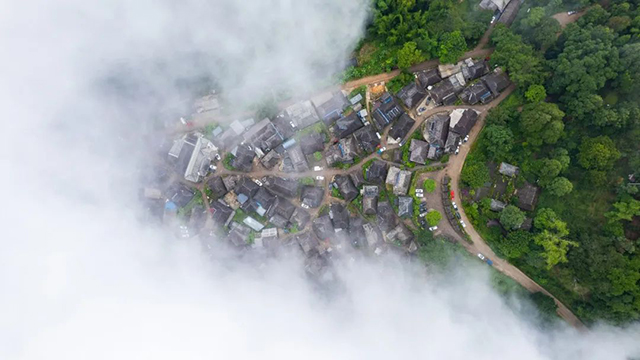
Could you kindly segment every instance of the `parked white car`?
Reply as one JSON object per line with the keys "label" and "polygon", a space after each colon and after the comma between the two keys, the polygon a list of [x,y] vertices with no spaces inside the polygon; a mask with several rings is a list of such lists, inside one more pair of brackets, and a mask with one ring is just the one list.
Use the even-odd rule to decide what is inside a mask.
{"label": "parked white car", "polygon": [[321,181],[323,181],[325,179],[324,176],[316,176],[316,180]]}
{"label": "parked white car", "polygon": [[457,204],[454,202],[452,202],[452,207],[456,210],[458,210]]}
{"label": "parked white car", "polygon": [[568,11],[567,14],[568,15],[570,16],[575,14],[578,12],[573,10],[572,11]]}
{"label": "parked white car", "polygon": [[256,179],[252,180],[259,186],[263,186],[263,184],[260,180]]}
{"label": "parked white car", "polygon": [[301,207],[307,209],[309,209],[309,205],[303,203],[302,205],[301,203]]}
{"label": "parked white car", "polygon": [[469,135],[466,135],[463,141],[464,142],[466,143],[469,139]]}
{"label": "parked white car", "polygon": [[416,193],[415,196],[419,198],[423,198],[424,196],[424,194],[422,193]]}
{"label": "parked white car", "polygon": [[466,225],[464,221],[462,220],[460,220],[460,223],[463,228],[466,228]]}
{"label": "parked white car", "polygon": [[323,167],[319,166],[315,166],[313,170],[316,171],[322,171],[323,169]]}
{"label": "parked white car", "polygon": [[434,231],[438,229],[438,228],[437,226],[433,226],[428,228],[430,232],[431,231]]}
{"label": "parked white car", "polygon": [[479,258],[484,261],[486,259],[484,255],[480,253],[477,254],[478,258]]}
{"label": "parked white car", "polygon": [[455,151],[456,156],[458,153],[459,155],[460,147],[459,146],[458,146]]}

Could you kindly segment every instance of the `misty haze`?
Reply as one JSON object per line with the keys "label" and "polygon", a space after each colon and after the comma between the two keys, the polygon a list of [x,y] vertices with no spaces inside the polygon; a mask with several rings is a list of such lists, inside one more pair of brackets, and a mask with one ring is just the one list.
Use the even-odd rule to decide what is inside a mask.
{"label": "misty haze", "polygon": [[52,1],[3,2],[0,16],[2,135],[3,239],[0,251],[0,359],[406,359],[640,359],[640,3],[636,0],[356,0]]}

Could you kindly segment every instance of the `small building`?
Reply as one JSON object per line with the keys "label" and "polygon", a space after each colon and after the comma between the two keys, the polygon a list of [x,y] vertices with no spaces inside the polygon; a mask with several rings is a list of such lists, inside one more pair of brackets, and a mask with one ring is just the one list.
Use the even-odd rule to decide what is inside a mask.
{"label": "small building", "polygon": [[334,166],[339,163],[353,163],[355,158],[358,154],[358,148],[357,143],[354,137],[349,137],[342,139],[336,144],[330,147],[325,153],[325,158],[327,163],[330,167]]}
{"label": "small building", "polygon": [[490,102],[493,98],[493,94],[486,86],[483,82],[478,82],[466,88],[461,92],[459,96],[460,100],[467,104],[471,105],[475,105],[479,102],[483,104]]}
{"label": "small building", "polygon": [[373,153],[377,149],[381,142],[372,126],[366,126],[354,132],[353,136],[364,153]]}
{"label": "small building", "polygon": [[422,87],[424,89],[441,81],[442,79],[437,68],[433,68],[431,69],[425,70],[415,73],[418,82]]}
{"label": "small building", "polygon": [[441,64],[438,66],[438,70],[440,74],[440,77],[443,79],[447,78],[460,72],[463,64],[463,62],[459,62],[456,64]]}
{"label": "small building", "polygon": [[266,188],[275,194],[285,197],[292,198],[297,196],[300,185],[299,181],[295,179],[279,177],[267,177],[266,181],[264,185]]}
{"label": "small building", "polygon": [[312,208],[318,208],[322,203],[324,195],[324,189],[319,187],[313,186],[303,186],[300,197],[301,203]]}
{"label": "small building", "polygon": [[246,144],[240,144],[235,148],[235,152],[231,151],[234,156],[233,160],[231,162],[231,166],[239,171],[248,172],[252,171],[253,165],[253,160],[256,155],[252,147]]}
{"label": "small building", "polygon": [[243,221],[244,224],[248,226],[255,231],[261,231],[264,227],[264,225],[255,219],[250,216],[247,216]]}
{"label": "small building", "polygon": [[323,240],[327,240],[332,237],[335,233],[331,219],[328,215],[324,215],[314,219],[312,227],[314,232],[319,239]]}
{"label": "small building", "polygon": [[297,132],[297,128],[293,125],[291,120],[286,114],[286,112],[283,112],[272,119],[272,123],[277,130],[280,135],[285,139],[289,139]]}
{"label": "small building", "polygon": [[271,169],[275,167],[282,159],[282,155],[275,150],[270,150],[265,156],[260,159],[260,163],[267,169]]}
{"label": "small building", "polygon": [[388,166],[385,162],[378,160],[374,160],[371,164],[366,170],[366,180],[370,183],[378,184],[382,184],[385,180],[387,176],[388,170]]}
{"label": "small building", "polygon": [[319,245],[318,241],[308,232],[303,233],[294,235],[294,238],[306,256],[310,256],[317,253],[317,249]]}
{"label": "small building", "polygon": [[365,182],[364,175],[363,177],[363,173],[361,170],[357,170],[350,173],[349,174],[349,178],[350,176],[352,182],[356,188],[360,188]]}
{"label": "small building", "polygon": [[397,222],[397,218],[395,213],[392,207],[388,201],[379,201],[377,209],[377,223],[380,228],[384,233],[396,227]]}
{"label": "small building", "polygon": [[461,138],[462,138],[469,134],[470,131],[476,123],[478,117],[478,113],[474,110],[470,109],[456,109],[451,112],[450,119],[450,131],[454,132]]}
{"label": "small building", "polygon": [[397,93],[397,97],[402,100],[405,105],[407,109],[414,109],[426,99],[427,93],[414,81],[408,85],[404,87]]}
{"label": "small building", "polygon": [[311,215],[305,210],[301,208],[296,208],[291,217],[289,220],[291,226],[295,226],[298,230],[304,229],[311,219]]}
{"label": "small building", "polygon": [[319,133],[315,132],[311,132],[303,136],[298,141],[302,150],[305,155],[309,155],[317,152],[321,152],[324,150],[324,146],[323,135]]}
{"label": "small building", "polygon": [[397,198],[398,200],[398,216],[402,218],[411,218],[413,215],[413,198],[408,196],[401,196]]}
{"label": "small building", "polygon": [[507,205],[503,202],[495,199],[491,199],[490,206],[490,210],[497,212],[499,212],[503,210],[506,206]]}
{"label": "small building", "polygon": [[526,184],[521,188],[516,190],[516,196],[518,196],[518,207],[523,210],[528,211],[533,211],[537,203],[539,194],[539,188],[535,186],[528,183],[524,183]]}
{"label": "small building", "polygon": [[302,101],[290,106],[285,109],[285,113],[287,116],[293,123],[298,130],[303,129],[319,121],[320,119],[314,107],[310,100]]}
{"label": "small building", "polygon": [[239,203],[243,204],[254,196],[258,191],[260,187],[251,179],[247,177],[242,177],[238,182],[235,188],[235,193],[239,198],[243,196],[244,200],[242,201],[239,199]]}
{"label": "small building", "polygon": [[406,195],[410,185],[411,177],[412,173],[409,171],[401,170],[394,166],[389,169],[386,180],[386,184],[393,185],[393,193],[396,195]]}
{"label": "small building", "polygon": [[346,137],[352,134],[357,130],[363,127],[364,125],[355,112],[351,112],[348,116],[337,119],[332,129],[334,136],[341,139]]}
{"label": "small building", "polygon": [[304,172],[310,170],[304,154],[300,145],[297,144],[287,149],[285,156],[289,159],[293,168],[295,172]]}
{"label": "small building", "polygon": [[344,95],[340,90],[335,92],[326,92],[315,97],[311,100],[316,109],[317,112],[322,121],[328,126],[340,118],[343,112],[349,105],[349,103]]}
{"label": "small building", "polygon": [[373,196],[375,197],[363,197],[362,201],[363,213],[363,214],[368,215],[375,215],[377,212],[378,196]]}
{"label": "small building", "polygon": [[409,160],[422,165],[426,164],[427,160],[429,145],[427,142],[420,140],[416,139],[412,139],[410,145],[410,156]]}
{"label": "small building", "polygon": [[455,87],[449,80],[444,80],[439,83],[433,86],[428,87],[427,90],[432,100],[435,104],[440,104],[449,105],[455,103],[456,97],[457,92]]}
{"label": "small building", "polygon": [[506,176],[513,177],[517,176],[518,172],[519,172],[519,168],[513,165],[503,162],[500,165],[499,169],[499,173]]}
{"label": "small building", "polygon": [[359,103],[363,100],[363,96],[359,93],[353,97],[349,100],[351,104],[351,105],[355,105]]}
{"label": "small building", "polygon": [[495,70],[482,78],[482,80],[487,87],[496,98],[504,89],[506,89],[510,85],[510,81],[508,77],[500,68],[496,68]]}
{"label": "small building", "polygon": [[334,178],[334,183],[336,184],[341,195],[348,203],[358,196],[358,190],[352,182],[349,176],[343,175],[336,175]]}
{"label": "small building", "polygon": [[286,199],[282,197],[276,197],[276,200],[267,213],[267,217],[269,218],[269,222],[280,228],[285,228],[288,224],[290,219],[296,208],[291,202]]}
{"label": "small building", "polygon": [[283,136],[278,131],[270,119],[266,118],[254,125],[247,131],[242,134],[245,142],[252,145],[258,157],[262,158],[265,154],[279,146],[284,140]]}
{"label": "small building", "polygon": [[383,242],[383,236],[381,230],[376,224],[366,223],[362,226],[364,231],[365,235],[366,242],[369,249],[375,249],[377,245]]}
{"label": "small building", "polygon": [[182,208],[188,204],[194,197],[196,193],[194,190],[181,183],[176,183],[168,188],[166,192],[168,201],[174,203],[178,208]]}
{"label": "small building", "polygon": [[185,180],[197,183],[203,180],[210,170],[209,166],[218,153],[218,149],[212,142],[207,139],[199,132],[193,132],[185,135],[175,141],[168,154],[169,161],[174,165],[176,170]]}
{"label": "small building", "polygon": [[466,82],[471,81],[477,79],[486,74],[488,70],[486,62],[484,60],[474,61],[470,58],[464,60],[461,70]]}
{"label": "small building", "polygon": [[220,227],[227,225],[233,217],[234,213],[233,209],[221,200],[217,200],[210,203],[210,211],[214,224]]}
{"label": "small building", "polygon": [[378,129],[382,130],[400,116],[403,112],[397,104],[395,100],[392,95],[387,92],[385,92],[374,104],[372,109],[373,119]]}
{"label": "small building", "polygon": [[441,114],[436,114],[427,119],[423,131],[423,136],[429,145],[429,152],[427,155],[428,159],[433,160],[440,156],[444,153],[446,141],[449,133],[450,117],[448,113],[439,113]]}
{"label": "small building", "polygon": [[392,144],[402,142],[410,132],[415,123],[415,122],[407,113],[403,113],[397,121],[393,124],[391,129],[388,134],[388,142]]}
{"label": "small building", "polygon": [[521,1],[515,1],[511,0],[513,1],[509,1],[498,20],[498,22],[505,24],[508,26],[512,24],[516,17],[518,13],[519,8],[521,4]]}
{"label": "small building", "polygon": [[339,203],[332,203],[330,207],[329,216],[331,218],[333,226],[335,232],[346,231],[349,229],[349,213],[345,206]]}
{"label": "small building", "polygon": [[397,241],[406,246],[407,246],[413,241],[414,235],[401,221],[397,226],[387,233],[386,236],[387,241],[392,242]]}
{"label": "small building", "polygon": [[231,230],[230,231],[227,237],[228,241],[235,246],[240,248],[248,246],[249,236],[252,230],[248,227],[239,223],[235,222],[231,222],[229,226]]}
{"label": "small building", "polygon": [[227,189],[225,186],[223,179],[219,176],[213,176],[207,180],[207,187],[210,191],[213,200],[221,198],[227,193]]}

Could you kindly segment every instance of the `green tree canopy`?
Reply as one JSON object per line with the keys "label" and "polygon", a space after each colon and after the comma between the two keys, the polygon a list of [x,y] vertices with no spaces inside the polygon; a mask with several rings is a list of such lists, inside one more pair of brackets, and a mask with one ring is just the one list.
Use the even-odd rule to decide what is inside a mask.
{"label": "green tree canopy", "polygon": [[472,188],[477,188],[481,187],[490,180],[489,170],[483,162],[479,161],[470,161],[465,163],[463,169],[461,173],[461,180],[465,183]]}
{"label": "green tree canopy", "polygon": [[529,103],[538,103],[544,101],[547,95],[546,92],[545,88],[543,85],[535,84],[530,86],[529,87],[525,93],[525,97]]}
{"label": "green tree canopy", "polygon": [[580,145],[578,159],[579,164],[586,169],[590,169],[603,171],[610,170],[621,155],[614,143],[608,136],[602,136],[591,138],[585,138]]}
{"label": "green tree canopy", "polygon": [[556,143],[563,133],[564,129],[564,124],[562,120],[565,114],[560,110],[556,104],[543,102],[541,103],[529,104],[525,105],[521,115],[521,120],[520,125],[528,140],[532,144],[538,146],[544,143],[551,144]]}
{"label": "green tree canopy", "polygon": [[604,214],[613,221],[625,220],[630,221],[632,220],[634,216],[640,216],[640,201],[636,200],[632,198],[628,198],[623,201],[620,201],[613,204],[614,210]]}
{"label": "green tree canopy", "polygon": [[417,49],[417,44],[412,41],[405,43],[401,49],[399,50],[397,55],[398,59],[398,67],[403,70],[408,68],[413,65],[423,61],[424,58],[422,54],[421,50]]}
{"label": "green tree canopy", "polygon": [[500,223],[507,229],[512,230],[517,229],[521,226],[525,219],[525,215],[520,209],[513,205],[509,205],[504,208],[500,214]]}
{"label": "green tree canopy", "polygon": [[545,186],[549,184],[559,175],[562,170],[562,165],[559,160],[551,159],[541,159],[536,162],[536,172],[538,176],[540,185]]}
{"label": "green tree canopy", "polygon": [[573,184],[567,178],[563,177],[557,177],[548,185],[547,190],[555,196],[560,197],[564,196],[570,193],[573,189]]}
{"label": "green tree canopy", "polygon": [[436,181],[432,179],[426,179],[423,184],[424,190],[425,191],[429,193],[433,193],[435,191],[436,187]]}
{"label": "green tree canopy", "polygon": [[516,259],[521,257],[529,251],[529,245],[533,240],[533,236],[530,232],[521,230],[513,231],[508,233],[507,237],[502,237],[500,242],[497,243],[498,247],[502,253],[510,259]]}
{"label": "green tree canopy", "polygon": [[547,230],[551,231],[560,237],[568,236],[569,232],[566,223],[560,219],[557,215],[552,209],[548,208],[541,208],[534,219],[534,224],[535,228],[542,231]]}
{"label": "green tree canopy", "polygon": [[465,40],[460,31],[452,31],[454,32],[444,34],[441,39],[438,51],[438,56],[441,63],[448,64],[452,64],[457,62],[460,57],[466,52],[467,46]]}
{"label": "green tree canopy", "polygon": [[567,150],[563,148],[555,148],[551,153],[551,157],[561,163],[562,169],[561,171],[563,172],[567,170],[570,164],[571,159]]}
{"label": "green tree canopy", "polygon": [[508,127],[499,125],[488,125],[483,131],[483,135],[486,140],[486,151],[491,155],[493,159],[500,161],[506,158],[513,146],[514,138],[513,132]]}
{"label": "green tree canopy", "polygon": [[570,245],[571,246],[578,247],[578,243],[564,239],[550,231],[544,230],[540,233],[534,236],[534,240],[536,244],[542,246],[544,249],[542,256],[545,260],[548,269],[550,269],[558,263],[565,263],[568,261],[566,256]]}
{"label": "green tree canopy", "polygon": [[431,226],[436,226],[441,221],[442,217],[441,213],[435,210],[433,210],[428,212],[425,216],[427,223]]}
{"label": "green tree canopy", "polygon": [[544,67],[544,59],[529,45],[523,42],[522,37],[514,33],[503,24],[498,24],[495,28],[492,34],[492,41],[495,45],[495,50],[491,57],[491,64],[502,66],[508,72],[511,79],[517,84],[519,88],[524,90],[535,84],[542,84],[548,75]]}

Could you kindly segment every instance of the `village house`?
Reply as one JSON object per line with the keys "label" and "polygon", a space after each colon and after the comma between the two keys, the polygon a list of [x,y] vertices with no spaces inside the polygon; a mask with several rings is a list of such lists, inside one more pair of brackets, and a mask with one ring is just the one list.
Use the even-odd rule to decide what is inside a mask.
{"label": "village house", "polygon": [[367,154],[372,153],[380,146],[380,139],[372,126],[366,126],[356,131],[355,131],[353,135],[363,152]]}
{"label": "village house", "polygon": [[425,70],[415,73],[418,82],[422,87],[425,91],[429,85],[430,86],[442,81],[442,79],[437,68],[433,68],[431,69]]}
{"label": "village house", "polygon": [[408,196],[401,196],[397,198],[398,204],[398,216],[402,218],[411,218],[413,215],[413,198]]}
{"label": "village house", "polygon": [[516,195],[518,198],[518,202],[517,206],[521,209],[527,211],[533,211],[537,203],[539,194],[539,188],[527,182],[522,188],[516,190]]}
{"label": "village house", "polygon": [[337,120],[332,128],[332,131],[335,137],[341,139],[346,137],[352,134],[357,130],[363,127],[364,125],[355,112],[351,112],[350,114],[345,117],[342,117]]}
{"label": "village house", "polygon": [[375,184],[380,184],[384,183],[387,176],[388,169],[388,165],[384,162],[379,160],[374,160],[371,164],[366,170],[366,181]]}
{"label": "village house", "polygon": [[295,206],[290,202],[286,199],[282,197],[276,197],[274,204],[270,208],[266,215],[271,223],[277,227],[282,228],[286,228],[289,222],[289,220],[293,214],[295,210]]}
{"label": "village house", "polygon": [[305,232],[300,234],[296,234],[294,237],[296,243],[298,243],[303,252],[306,256],[310,256],[317,252],[317,249],[319,245],[318,241],[314,238],[313,238],[309,232]]}
{"label": "village house", "polygon": [[324,195],[324,189],[319,187],[313,186],[303,186],[300,197],[301,203],[312,208],[318,208],[322,203]]}
{"label": "village house", "polygon": [[290,106],[285,109],[285,113],[292,123],[297,130],[303,129],[321,120],[320,119],[314,107],[310,100],[302,101]]}
{"label": "village house", "polygon": [[342,197],[348,202],[349,202],[356,198],[358,194],[358,190],[352,182],[349,176],[345,175],[339,175],[334,176],[334,183],[337,187]]}
{"label": "village house", "polygon": [[386,179],[386,184],[393,185],[393,193],[396,195],[406,195],[410,185],[411,178],[412,172],[404,170],[400,170],[398,167],[392,166],[388,171]]}
{"label": "village house", "polygon": [[168,188],[166,192],[168,201],[172,202],[174,204],[179,208],[186,206],[194,197],[196,193],[194,190],[181,183],[175,183]]}
{"label": "village house", "polygon": [[449,130],[450,118],[448,113],[435,114],[426,120],[423,130],[423,136],[429,144],[429,151],[427,155],[427,159],[434,160],[440,157],[444,152]]}
{"label": "village house", "polygon": [[328,166],[332,167],[340,163],[353,163],[355,158],[358,154],[358,149],[356,141],[353,137],[349,137],[342,139],[336,144],[328,148],[325,154],[325,158],[327,162]]}
{"label": "village house", "polygon": [[208,174],[211,163],[218,154],[218,148],[215,146],[200,133],[194,132],[183,136],[175,141],[168,154],[170,163],[173,163],[177,172],[183,176],[187,180],[196,183],[200,182]]}
{"label": "village house", "polygon": [[299,143],[302,150],[305,155],[310,155],[316,152],[322,152],[324,149],[324,143],[322,134],[315,132],[311,132],[299,138]]}
{"label": "village house", "polygon": [[330,207],[329,216],[331,218],[333,226],[335,232],[346,231],[349,229],[349,211],[342,204],[338,203],[332,203]]}
{"label": "village house", "polygon": [[298,193],[300,187],[300,183],[296,179],[286,178],[281,177],[269,176],[264,183],[264,187],[265,187],[272,192],[280,196],[291,198],[296,197]]}
{"label": "village house", "polygon": [[377,209],[377,223],[380,228],[383,232],[387,232],[396,226],[397,222],[397,218],[395,213],[391,205],[388,201],[379,201]]}
{"label": "village house", "polygon": [[253,169],[253,159],[255,158],[256,154],[251,146],[247,144],[240,144],[230,152],[234,157],[231,162],[231,166],[238,171],[249,172]]}
{"label": "village house", "polygon": [[424,165],[427,161],[429,145],[427,142],[421,140],[415,139],[411,139],[410,147],[409,152],[410,150],[410,155],[409,160],[412,162]]}
{"label": "village house", "polygon": [[243,133],[244,142],[253,146],[254,150],[259,158],[261,158],[267,153],[281,144],[284,140],[283,136],[278,131],[269,118],[266,118],[254,125],[247,131]]}
{"label": "village house", "polygon": [[300,230],[304,229],[311,219],[311,215],[305,210],[301,208],[297,207],[296,207],[289,221],[292,227],[295,227]]}
{"label": "village house", "polygon": [[331,219],[328,215],[323,215],[313,220],[312,228],[318,239],[323,240],[327,240],[334,236],[335,233]]}
{"label": "village house", "polygon": [[475,105],[479,102],[483,104],[490,102],[493,98],[493,94],[486,85],[482,82],[478,82],[464,89],[459,95],[460,100],[467,104],[471,105]]}
{"label": "village house", "polygon": [[353,171],[348,174],[352,182],[356,188],[360,188],[365,182],[365,180],[363,174],[361,170],[355,170],[357,171]]}
{"label": "village house", "polygon": [[237,247],[242,248],[248,246],[249,236],[252,230],[247,226],[241,224],[234,221],[230,223],[229,228],[230,226],[230,231],[227,236],[227,240],[232,244]]}
{"label": "village house", "polygon": [[501,68],[496,68],[495,70],[482,78],[482,80],[488,89],[490,90],[494,97],[496,97],[505,89],[510,85],[510,81],[507,75],[503,72]]}
{"label": "village house", "polygon": [[421,87],[420,88],[415,80],[409,84],[401,89],[397,94],[397,97],[402,100],[407,109],[411,110],[423,105],[424,101],[426,100],[427,94]]}
{"label": "village house", "polygon": [[340,90],[335,92],[327,92],[314,97],[311,101],[315,107],[320,118],[328,127],[340,118],[343,112],[349,105],[349,103],[344,95]]}
{"label": "village house", "polygon": [[223,197],[227,193],[227,189],[222,178],[219,176],[213,176],[207,180],[207,188],[209,189],[213,199],[218,199]]}
{"label": "village house", "polygon": [[379,190],[378,186],[372,185],[374,186],[368,185],[370,186],[364,186],[362,190],[362,196],[363,194],[362,201],[363,213],[366,215],[375,215],[377,212],[377,206],[378,200]]}
{"label": "village house", "polygon": [[380,229],[376,224],[366,223],[363,227],[368,248],[372,250],[376,248],[383,241],[383,237],[382,233]]}
{"label": "village house", "polygon": [[410,132],[415,122],[407,113],[403,113],[400,117],[392,126],[388,134],[388,144],[394,144],[401,143],[406,137]]}
{"label": "village house", "polygon": [[233,217],[234,213],[233,209],[221,200],[217,200],[210,203],[210,211],[212,219],[214,224],[220,227],[227,225]]}
{"label": "village house", "polygon": [[411,242],[415,236],[404,224],[405,223],[400,222],[397,226],[390,231],[386,233],[386,238],[388,242],[392,242],[397,241],[403,245],[408,246]]}
{"label": "village house", "polygon": [[519,171],[519,167],[503,162],[502,162],[499,167],[499,173],[506,176],[512,177],[516,177]]}
{"label": "village house", "polygon": [[372,110],[372,116],[377,128],[381,131],[387,126],[389,125],[403,113],[403,112],[397,104],[395,100],[392,95],[386,92],[374,103]]}

